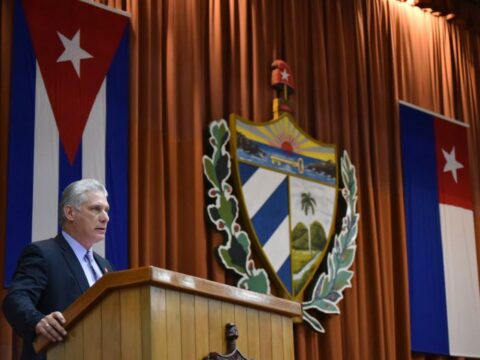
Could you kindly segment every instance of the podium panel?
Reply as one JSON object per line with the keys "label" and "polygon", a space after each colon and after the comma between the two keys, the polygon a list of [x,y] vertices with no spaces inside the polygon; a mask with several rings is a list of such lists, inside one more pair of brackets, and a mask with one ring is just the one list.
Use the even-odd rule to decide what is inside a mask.
{"label": "podium panel", "polygon": [[47,351],[47,360],[104,359],[147,359],[188,360],[203,359],[211,352],[226,353],[227,341],[225,337],[225,324],[235,323],[239,335],[236,345],[240,352],[249,359],[262,360],[294,360],[293,335],[293,318],[301,315],[300,305],[293,302],[216,283],[210,281],[155,268],[149,267],[108,274],[101,279],[64,312],[68,334],[63,343],[51,343],[39,336],[34,343],[36,351]]}

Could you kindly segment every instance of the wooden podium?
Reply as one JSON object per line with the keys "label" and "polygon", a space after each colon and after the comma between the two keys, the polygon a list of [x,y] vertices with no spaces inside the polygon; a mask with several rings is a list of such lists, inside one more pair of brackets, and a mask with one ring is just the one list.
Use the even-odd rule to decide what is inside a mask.
{"label": "wooden podium", "polygon": [[203,359],[211,352],[226,353],[225,324],[234,322],[238,329],[237,349],[248,359],[271,360],[294,359],[293,336],[293,318],[301,316],[301,308],[298,303],[229,286],[206,280],[153,267],[135,269],[107,274],[63,312],[67,321],[66,326],[68,335],[62,343],[54,343],[41,336],[35,340],[34,346],[37,351],[47,351],[47,360],[104,359],[147,359],[198,360]]}

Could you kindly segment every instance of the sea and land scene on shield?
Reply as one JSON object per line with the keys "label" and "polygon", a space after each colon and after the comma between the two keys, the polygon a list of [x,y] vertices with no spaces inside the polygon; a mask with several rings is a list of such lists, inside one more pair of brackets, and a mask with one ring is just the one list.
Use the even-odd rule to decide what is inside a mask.
{"label": "sea and land scene on shield", "polygon": [[301,295],[314,275],[327,251],[330,238],[334,231],[338,188],[337,158],[335,145],[323,144],[313,139],[297,126],[290,114],[284,113],[277,119],[264,123],[254,123],[232,114],[230,126],[234,135],[231,152],[236,164],[237,181],[241,190],[240,199],[245,208],[248,221],[263,255],[282,286],[291,298],[296,299]]}

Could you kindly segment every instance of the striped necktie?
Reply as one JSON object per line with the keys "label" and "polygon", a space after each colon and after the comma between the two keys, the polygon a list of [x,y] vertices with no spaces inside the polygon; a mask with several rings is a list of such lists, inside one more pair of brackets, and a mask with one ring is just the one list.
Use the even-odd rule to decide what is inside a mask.
{"label": "striped necktie", "polygon": [[94,264],[94,259],[92,250],[87,250],[86,254],[85,255],[85,260],[86,260],[88,264],[90,269],[93,276],[94,282],[92,283],[95,283],[99,278],[100,277],[95,269]]}

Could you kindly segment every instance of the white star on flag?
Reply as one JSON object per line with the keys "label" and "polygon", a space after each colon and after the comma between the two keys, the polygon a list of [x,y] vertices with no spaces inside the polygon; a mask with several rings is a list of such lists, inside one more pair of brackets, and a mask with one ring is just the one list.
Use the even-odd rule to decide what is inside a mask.
{"label": "white star on flag", "polygon": [[288,71],[284,69],[281,73],[281,80],[283,80],[288,81],[288,80],[290,76],[291,75],[287,72]]}
{"label": "white star on flag", "polygon": [[72,64],[79,78],[80,76],[80,60],[94,57],[80,47],[80,30],[78,30],[71,40],[59,32],[57,33],[65,49],[61,56],[57,59],[57,63],[61,62],[70,61]]}
{"label": "white star on flag", "polygon": [[442,152],[446,161],[445,165],[443,169],[443,172],[451,172],[455,182],[458,183],[457,170],[462,168],[464,167],[461,163],[456,160],[455,149],[455,147],[453,147],[450,153],[449,153],[443,149],[442,148]]}

